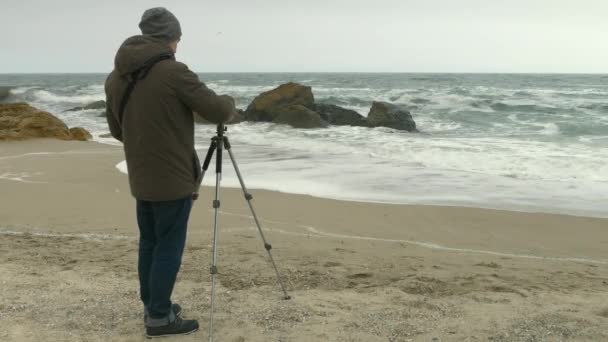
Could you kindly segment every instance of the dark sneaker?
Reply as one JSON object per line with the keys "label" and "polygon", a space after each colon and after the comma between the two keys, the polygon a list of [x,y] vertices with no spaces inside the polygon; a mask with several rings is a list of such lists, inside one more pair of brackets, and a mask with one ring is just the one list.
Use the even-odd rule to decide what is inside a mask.
{"label": "dark sneaker", "polygon": [[[172,304],[171,308],[175,316],[178,317],[181,315],[182,311],[182,309],[180,305],[176,304]],[[148,316],[148,312],[146,308],[144,311],[144,324],[148,323],[147,322]]]}
{"label": "dark sneaker", "polygon": [[186,335],[195,332],[199,329],[198,321],[194,320],[184,320],[179,317],[177,317],[174,321],[165,326],[153,327],[146,327],[146,334],[147,338],[153,338],[169,336],[182,335]]}

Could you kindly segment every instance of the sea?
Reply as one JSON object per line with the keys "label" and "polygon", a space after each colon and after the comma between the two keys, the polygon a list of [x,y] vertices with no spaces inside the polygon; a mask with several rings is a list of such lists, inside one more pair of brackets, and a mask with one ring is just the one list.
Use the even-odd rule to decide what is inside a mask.
{"label": "sea", "polygon": [[[287,82],[296,82],[312,87],[316,102],[333,104],[354,110],[366,117],[373,101],[383,101],[406,106],[411,112],[421,133],[411,133],[385,128],[338,126],[321,129],[298,129],[270,123],[243,123],[227,126],[234,154],[247,186],[252,189],[264,189],[343,200],[387,203],[462,206],[600,217],[608,217],[608,75],[512,74],[341,73],[201,73],[200,79],[218,93],[232,95],[242,110],[259,94]],[[106,74],[2,74],[0,84],[13,87],[7,102],[22,101],[55,114],[70,126],[81,126],[90,131],[99,143],[121,145],[111,138],[99,137],[109,131],[105,120],[96,110],[65,112],[70,108],[105,99],[103,85]],[[196,130],[197,149],[202,160],[215,130],[214,126],[197,125]],[[226,157],[222,185],[229,187],[240,186]],[[209,186],[215,183],[212,175],[204,183]]]}

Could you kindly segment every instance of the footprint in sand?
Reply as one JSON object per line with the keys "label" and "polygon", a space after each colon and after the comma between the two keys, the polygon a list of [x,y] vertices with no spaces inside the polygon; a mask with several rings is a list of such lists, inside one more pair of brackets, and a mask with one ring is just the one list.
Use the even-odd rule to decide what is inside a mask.
{"label": "footprint in sand", "polygon": [[327,267],[333,267],[342,266],[342,264],[338,262],[327,262],[322,266]]}
{"label": "footprint in sand", "polygon": [[357,274],[348,275],[347,278],[350,279],[362,279],[369,278],[373,277],[373,274],[369,273],[355,273]]}
{"label": "footprint in sand", "polygon": [[484,262],[473,265],[475,266],[484,267],[497,269],[502,267],[498,264],[493,262],[487,263],[482,263]]}

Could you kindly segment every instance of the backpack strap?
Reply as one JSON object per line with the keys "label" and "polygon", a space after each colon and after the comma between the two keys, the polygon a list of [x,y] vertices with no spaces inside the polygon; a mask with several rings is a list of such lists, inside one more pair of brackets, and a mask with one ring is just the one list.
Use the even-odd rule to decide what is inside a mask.
{"label": "backpack strap", "polygon": [[124,112],[128,101],[134,88],[136,83],[140,80],[144,79],[147,75],[154,65],[161,61],[174,58],[173,54],[161,54],[150,59],[143,64],[144,65],[130,74],[130,80],[121,100],[120,105],[119,114],[118,112],[120,126],[122,126]]}

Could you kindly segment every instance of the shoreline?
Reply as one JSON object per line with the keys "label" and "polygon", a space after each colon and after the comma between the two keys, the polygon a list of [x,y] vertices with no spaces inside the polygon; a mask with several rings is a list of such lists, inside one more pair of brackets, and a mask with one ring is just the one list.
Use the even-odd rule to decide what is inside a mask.
{"label": "shoreline", "polygon": [[[246,109],[255,97],[284,82],[295,81],[311,87],[320,105],[330,103],[366,116],[373,101],[380,100],[409,108],[424,134],[411,135],[388,131],[332,126],[324,130],[301,130],[275,125],[234,125],[234,142],[242,143],[234,151],[242,155],[248,182],[258,188],[343,200],[384,203],[438,205],[509,210],[523,212],[547,212],[580,216],[608,217],[608,210],[601,204],[608,189],[602,160],[607,158],[603,128],[593,128],[606,110],[597,96],[606,93],[598,77],[557,79],[516,76],[506,79],[470,76],[450,77],[381,76],[368,78],[323,76],[281,77],[261,74],[257,77],[224,77],[220,75],[202,77],[212,89],[235,96],[239,108]],[[83,106],[94,100],[103,100],[103,81],[95,77],[71,76],[63,80],[42,76],[30,78],[15,76],[16,86],[10,99],[27,102],[56,114],[68,124],[87,128],[95,135],[108,132],[105,120],[97,116],[104,110],[63,112],[76,106]],[[196,133],[201,149],[207,148],[210,129],[197,125]],[[598,88],[590,91],[584,85],[597,83]],[[525,81],[528,86],[514,90]]]}
{"label": "shoreline", "polygon": [[[247,183],[247,179],[245,178],[246,185],[249,190],[272,192],[285,195],[304,196],[314,199],[367,204],[414,207],[427,207],[440,209],[444,208],[480,210],[501,212],[519,214],[532,214],[562,216],[582,218],[608,219],[608,215],[600,214],[593,215],[592,213],[556,212],[557,209],[547,208],[547,211],[541,211],[498,207],[500,206],[481,206],[461,204],[436,204],[396,202],[375,200],[346,198],[327,196],[320,196],[308,193],[290,192],[251,186]],[[125,162],[122,146],[117,144],[106,143],[102,141],[94,140],[85,142],[76,142],[76,144],[84,144],[92,146],[100,145],[116,149],[123,157],[119,162],[113,165],[114,169],[127,177],[127,172],[117,166]],[[38,151],[30,152],[21,155],[7,156],[2,156],[2,149],[0,149],[0,160],[26,157],[30,155],[61,154],[68,154],[75,151]],[[44,138],[26,141],[17,141],[1,142],[4,144],[22,144],[25,142],[39,141],[41,144],[46,141],[53,143],[57,140]],[[222,189],[228,189],[241,191],[240,184],[234,185],[228,185],[222,182]],[[200,188],[212,188],[215,184],[203,184]],[[210,164],[210,170],[214,167]],[[103,154],[109,152],[100,152]],[[0,174],[0,181],[2,179]],[[206,178],[207,182],[209,177]]]}
{"label": "shoreline", "polygon": [[[456,203],[452,204],[440,203],[431,203],[434,201],[429,201],[429,203],[417,203],[414,201],[406,202],[408,201],[401,202],[386,200],[359,199],[355,198],[334,196],[322,196],[310,193],[303,192],[289,192],[261,187],[250,186],[247,183],[246,175],[244,175],[247,187],[254,190],[268,191],[294,195],[309,196],[315,198],[341,201],[393,205],[418,206],[461,208],[465,208],[504,211],[518,213],[545,214],[561,215],[568,216],[597,218],[604,219],[608,218],[608,213],[592,211],[583,212],[576,209],[566,209],[554,207],[548,207],[538,206],[533,209],[525,209],[525,205],[511,205],[513,206],[495,204],[495,205],[482,206],[477,203]],[[109,143],[99,140],[93,140],[92,142],[103,145],[118,147],[123,146],[117,144]],[[240,184],[229,184],[231,185],[222,184],[222,188],[240,189]],[[118,164],[114,166],[121,172],[126,174],[126,171],[118,167]],[[203,149],[197,149],[197,152],[202,153]],[[210,186],[209,184],[205,185],[203,183],[203,187]],[[211,164],[210,169],[213,169]]]}

